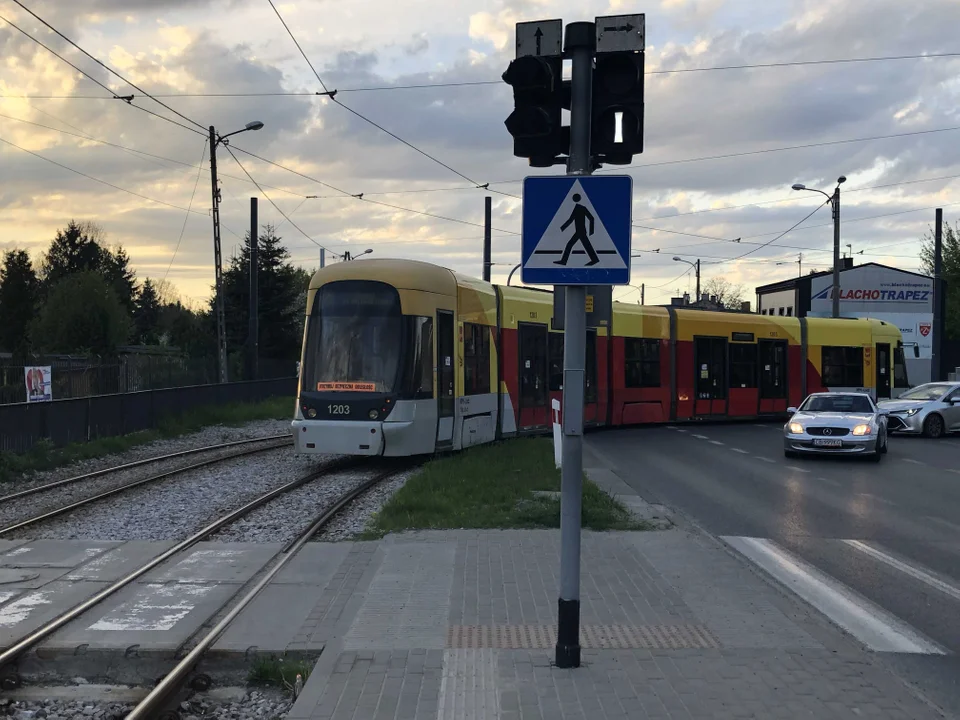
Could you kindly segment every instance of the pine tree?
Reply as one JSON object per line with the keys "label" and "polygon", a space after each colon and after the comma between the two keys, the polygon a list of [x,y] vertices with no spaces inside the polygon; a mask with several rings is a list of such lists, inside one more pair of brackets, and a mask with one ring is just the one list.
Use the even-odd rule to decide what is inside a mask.
{"label": "pine tree", "polygon": [[156,290],[152,281],[148,278],[143,284],[137,297],[133,314],[135,341],[145,345],[153,345],[159,343],[159,324],[161,308]]}
{"label": "pine tree", "polygon": [[0,269],[0,348],[12,353],[19,358],[24,358],[30,350],[29,335],[29,326],[37,311],[39,296],[39,282],[28,253],[23,250],[11,250],[4,254],[3,265]]}
{"label": "pine tree", "polygon": [[[948,223],[944,223],[944,230],[942,238],[942,253],[943,271],[942,276],[946,283],[946,305],[944,317],[946,336],[951,339],[960,339],[960,222],[951,227]],[[929,232],[921,239],[921,269],[924,273],[932,276],[934,272],[934,233]]]}

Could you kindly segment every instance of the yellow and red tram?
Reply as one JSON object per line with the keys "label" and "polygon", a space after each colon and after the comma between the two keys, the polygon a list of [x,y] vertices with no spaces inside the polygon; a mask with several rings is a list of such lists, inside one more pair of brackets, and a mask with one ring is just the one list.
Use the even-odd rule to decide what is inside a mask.
{"label": "yellow and red tram", "polygon": [[[553,294],[544,290],[493,285],[432,264],[406,260],[372,259],[333,265],[318,271],[310,283],[297,407],[293,424],[298,452],[405,456],[457,449],[514,435],[541,431],[551,425],[551,400],[562,397],[563,332],[552,329]],[[884,399],[906,383],[902,338],[897,327],[877,320],[797,318],[614,303],[611,326],[587,330],[585,418],[586,427],[691,421],[779,417],[809,393],[829,389],[856,389]]]}

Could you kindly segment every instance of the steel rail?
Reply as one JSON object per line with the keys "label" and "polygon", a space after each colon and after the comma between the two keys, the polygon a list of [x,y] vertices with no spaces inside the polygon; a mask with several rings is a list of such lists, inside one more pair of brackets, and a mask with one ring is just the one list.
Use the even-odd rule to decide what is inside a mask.
{"label": "steel rail", "polygon": [[18,641],[0,654],[0,672],[8,677],[9,673],[3,672],[23,653],[62,627],[142,576],[162,563],[198,543],[218,530],[270,501],[276,497],[299,487],[316,478],[339,470],[343,461],[334,461],[329,464],[265,494],[214,521],[99,592],[68,610]]}
{"label": "steel rail", "polygon": [[148,464],[210,451],[259,442],[264,442],[286,438],[289,434],[282,434],[251,439],[235,441],[177,452],[136,461],[95,471],[81,475],[60,480],[0,497],[0,504],[58,487],[120,471]]}

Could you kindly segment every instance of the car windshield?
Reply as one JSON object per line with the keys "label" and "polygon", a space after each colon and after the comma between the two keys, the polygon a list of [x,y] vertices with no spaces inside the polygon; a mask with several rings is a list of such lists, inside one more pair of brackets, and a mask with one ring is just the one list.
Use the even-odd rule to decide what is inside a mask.
{"label": "car windshield", "polygon": [[951,386],[940,384],[924,384],[910,390],[900,395],[898,399],[905,400],[919,400],[924,401],[937,400],[949,390]]}
{"label": "car windshield", "polygon": [[857,395],[822,395],[818,396],[812,396],[805,401],[800,410],[806,412],[865,413],[873,413],[873,408],[868,398]]}

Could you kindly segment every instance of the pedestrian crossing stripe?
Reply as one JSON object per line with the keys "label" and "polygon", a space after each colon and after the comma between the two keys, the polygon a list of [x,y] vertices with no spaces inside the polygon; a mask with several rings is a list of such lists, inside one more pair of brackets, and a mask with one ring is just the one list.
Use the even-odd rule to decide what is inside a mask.
{"label": "pedestrian crossing stripe", "polygon": [[600,216],[578,179],[573,183],[525,265],[526,269],[555,269],[560,265],[570,268],[589,268],[599,270],[623,270],[628,267],[604,225]]}

